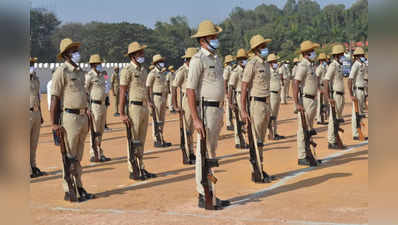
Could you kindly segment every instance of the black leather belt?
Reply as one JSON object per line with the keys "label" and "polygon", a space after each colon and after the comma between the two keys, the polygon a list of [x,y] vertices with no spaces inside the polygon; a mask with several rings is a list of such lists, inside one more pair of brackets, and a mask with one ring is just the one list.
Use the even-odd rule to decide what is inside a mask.
{"label": "black leather belt", "polygon": [[335,91],[336,94],[341,95],[343,96],[344,94],[344,92]]}
{"label": "black leather belt", "polygon": [[130,104],[142,106],[143,104],[143,102],[137,101],[130,101]]}
{"label": "black leather belt", "polygon": [[31,110],[29,111],[32,111],[33,113],[34,109],[33,107],[29,109]]}
{"label": "black leather belt", "polygon": [[356,87],[357,90],[361,90],[364,91],[365,90],[364,87]]}
{"label": "black leather belt", "polygon": [[363,79],[367,82],[368,82],[368,79]]}
{"label": "black leather belt", "polygon": [[64,111],[69,113],[78,115],[82,115],[86,113],[86,109],[73,109],[65,108],[65,109]]}
{"label": "black leather belt", "polygon": [[259,97],[254,96],[250,97],[250,100],[252,100],[266,103],[267,101],[267,97]]}
{"label": "black leather belt", "polygon": [[153,93],[153,95],[162,96],[162,93]]}
{"label": "black leather belt", "polygon": [[305,99],[306,98],[313,99],[314,101],[315,97],[316,96],[312,95],[304,94]]}
{"label": "black leather belt", "polygon": [[271,91],[271,93],[279,94],[279,92],[277,91]]}
{"label": "black leather belt", "polygon": [[220,106],[220,102],[218,101],[203,101],[203,106],[210,107],[218,107]]}
{"label": "black leather belt", "polygon": [[96,100],[91,100],[91,103],[96,104],[97,104],[101,105],[102,103],[102,101]]}

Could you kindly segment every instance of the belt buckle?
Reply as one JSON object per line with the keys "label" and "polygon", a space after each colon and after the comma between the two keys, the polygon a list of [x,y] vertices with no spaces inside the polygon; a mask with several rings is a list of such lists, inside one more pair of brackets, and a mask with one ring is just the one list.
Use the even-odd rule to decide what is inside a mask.
{"label": "belt buckle", "polygon": [[86,109],[79,109],[79,115],[84,115],[86,113]]}

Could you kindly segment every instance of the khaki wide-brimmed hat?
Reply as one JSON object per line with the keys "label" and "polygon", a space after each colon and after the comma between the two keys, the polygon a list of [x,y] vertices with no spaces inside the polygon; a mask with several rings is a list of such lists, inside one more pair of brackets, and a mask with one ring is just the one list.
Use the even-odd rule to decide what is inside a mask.
{"label": "khaki wide-brimmed hat", "polygon": [[250,48],[249,53],[251,52],[259,46],[264,43],[266,43],[266,44],[271,42],[273,40],[271,39],[264,39],[264,37],[262,35],[258,34],[256,35],[254,35],[250,40]]}
{"label": "khaki wide-brimmed hat", "polygon": [[78,42],[73,42],[70,38],[66,38],[62,40],[61,39],[60,45],[59,54],[58,52],[57,58],[61,60],[63,58],[62,55],[65,51],[73,47],[80,47],[81,44]]}
{"label": "khaki wide-brimmed hat", "polygon": [[164,61],[166,59],[159,54],[157,54],[153,56],[153,59],[152,64],[155,64],[160,61]]}
{"label": "khaki wide-brimmed hat", "polygon": [[217,26],[214,24],[209,20],[205,20],[201,22],[198,27],[197,33],[191,36],[191,38],[197,38],[209,36],[214,35],[221,33],[223,29],[221,27]]}
{"label": "khaki wide-brimmed hat", "polygon": [[198,51],[198,49],[194,47],[189,47],[191,48],[187,48],[185,52],[185,55],[181,57],[184,59],[185,58],[192,58]]}
{"label": "khaki wide-brimmed hat", "polygon": [[331,57],[330,55],[327,55],[327,56],[328,61]]}
{"label": "khaki wide-brimmed hat", "polygon": [[245,49],[242,48],[238,50],[237,53],[236,58],[238,59],[242,58],[246,59],[248,58],[247,51],[246,53]]}
{"label": "khaki wide-brimmed hat", "polygon": [[363,48],[361,47],[357,47],[354,52],[353,54],[354,56],[361,55],[365,55],[365,52]]}
{"label": "khaki wide-brimmed hat", "polygon": [[295,57],[293,60],[294,63],[299,62],[299,58]]}
{"label": "khaki wide-brimmed hat", "polygon": [[226,64],[230,62],[234,61],[234,57],[231,55],[226,55],[225,57],[224,64]]}
{"label": "khaki wide-brimmed hat", "polygon": [[250,59],[256,55],[254,53],[249,51],[248,54],[249,59]]}
{"label": "khaki wide-brimmed hat", "polygon": [[120,69],[119,66],[115,66],[114,69],[114,70],[119,69]]}
{"label": "khaki wide-brimmed hat", "polygon": [[332,55],[336,55],[343,54],[345,52],[345,48],[344,46],[340,44],[337,44],[333,46],[332,49]]}
{"label": "khaki wide-brimmed hat", "polygon": [[324,53],[320,53],[318,57],[318,60],[326,60],[327,58],[326,59],[326,54]]}
{"label": "khaki wide-brimmed hat", "polygon": [[127,54],[124,55],[127,56],[128,56],[128,55],[142,50],[148,47],[145,45],[141,45],[137,42],[133,42],[128,45],[128,50]]}
{"label": "khaki wide-brimmed hat", "polygon": [[95,55],[91,55],[89,60],[89,64],[97,64],[102,63],[102,61],[99,54],[93,54]]}
{"label": "khaki wide-brimmed hat", "polygon": [[267,58],[267,62],[271,62],[276,61],[280,59],[280,57],[275,55],[276,54],[273,53],[269,54]]}
{"label": "khaki wide-brimmed hat", "polygon": [[302,42],[300,46],[300,49],[301,53],[310,51],[315,49],[316,48],[320,47],[320,45],[316,43],[314,43],[311,41],[307,40],[307,41]]}
{"label": "khaki wide-brimmed hat", "polygon": [[171,64],[168,68],[169,71],[174,70],[174,66],[172,65]]}
{"label": "khaki wide-brimmed hat", "polygon": [[154,69],[154,65],[150,65],[149,67],[149,71],[150,70]]}
{"label": "khaki wide-brimmed hat", "polygon": [[33,63],[37,62],[38,58],[36,57],[30,57],[30,62]]}

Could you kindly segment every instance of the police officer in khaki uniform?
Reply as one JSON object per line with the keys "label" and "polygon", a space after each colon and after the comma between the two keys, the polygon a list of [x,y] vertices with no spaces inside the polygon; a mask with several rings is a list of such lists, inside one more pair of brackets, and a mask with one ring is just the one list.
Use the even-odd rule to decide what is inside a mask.
{"label": "police officer in khaki uniform", "polygon": [[[193,56],[197,53],[198,49],[193,47],[187,49],[184,56],[181,57],[184,59],[184,64],[177,70],[175,78],[172,85],[173,105],[174,109],[177,111],[183,110],[184,128],[185,149],[187,150],[187,155],[189,156],[189,160],[188,164],[194,164],[196,159],[193,149],[193,135],[194,131],[193,122],[188,103],[188,99],[186,93],[186,88],[188,80],[188,73],[190,61]],[[181,104],[181,109],[177,104],[177,88],[179,87],[183,96]]]}
{"label": "police officer in khaki uniform", "polygon": [[[319,44],[314,43],[311,41],[303,41],[300,46],[300,50],[303,58],[299,64],[295,75],[294,98],[295,103],[298,111],[304,111],[306,117],[306,121],[309,129],[311,128],[310,135],[314,135],[317,133],[313,129],[313,124],[316,113],[316,108],[317,104],[316,97],[318,89],[318,81],[315,72],[315,68],[314,61],[316,60],[316,56],[315,49],[319,47]],[[302,124],[301,119],[301,115],[302,114],[298,113],[298,129],[297,136],[298,158],[298,165],[310,165],[310,162],[306,158],[304,137]],[[299,102],[299,85],[302,84],[301,102]]]}
{"label": "police officer in khaki uniform", "polygon": [[175,78],[175,73],[174,66],[170,65],[168,68],[168,72],[166,76],[166,80],[168,89],[167,96],[167,106],[171,113],[175,113],[176,112],[174,108],[173,109],[172,98],[172,84]]}
{"label": "police officer in khaki uniform", "polygon": [[34,69],[34,64],[38,59],[30,57],[30,69],[29,73],[30,79],[30,159],[31,173],[29,177],[34,178],[45,175],[47,173],[40,171],[36,164],[36,153],[39,139],[40,131],[41,124],[43,124],[43,119],[41,111],[40,102],[40,83],[39,79],[36,74],[35,67]]}
{"label": "police officer in khaki uniform", "polygon": [[[156,112],[153,112],[152,107],[150,107],[150,113],[152,113],[156,113],[156,117],[157,121],[160,125],[159,127],[161,135],[163,136],[163,131],[165,119],[166,106],[166,102],[168,93],[168,88],[166,80],[166,76],[165,59],[159,54],[155,54],[153,58],[152,64],[154,65],[154,69],[149,73],[146,82],[148,102],[153,103]],[[152,128],[152,132],[154,143],[154,147],[167,147],[171,146],[171,142],[161,142],[161,140],[156,140],[155,130],[155,126],[153,124]],[[154,122],[152,119],[152,125]]]}
{"label": "police officer in khaki uniform", "polygon": [[[329,66],[325,75],[323,83],[323,93],[325,94],[330,105],[334,105],[336,110],[336,117],[341,118],[344,107],[345,102],[344,93],[344,78],[342,66],[343,65],[345,48],[342,44],[338,44],[332,47],[332,52],[333,60]],[[328,149],[340,149],[336,143],[336,137],[334,134],[334,123],[332,113],[329,114],[328,135]]]}
{"label": "police officer in khaki uniform", "polygon": [[320,53],[318,57],[319,64],[317,68],[316,69],[316,75],[318,79],[319,85],[319,90],[317,96],[317,112],[316,116],[317,124],[322,124],[321,115],[321,110],[326,110],[325,108],[321,109],[323,107],[321,103],[321,96],[323,99],[323,105],[330,105],[324,100],[328,99],[324,96],[323,91],[323,86],[324,88],[323,82],[325,78],[326,73],[328,64],[327,63],[327,58],[325,53]]}
{"label": "police officer in khaki uniform", "polygon": [[[88,109],[88,100],[86,90],[84,87],[84,75],[82,69],[77,65],[80,61],[80,55],[79,51],[80,43],[74,42],[71,39],[67,38],[61,41],[60,46],[60,51],[56,58],[66,61],[56,69],[53,75],[51,89],[52,98],[51,101],[51,118],[54,131],[59,131],[61,125],[59,125],[60,117],[59,109],[63,108],[62,119],[62,125],[66,131],[66,136],[65,140],[67,147],[67,156],[74,164],[78,192],[80,196],[80,200],[94,199],[95,195],[87,193],[84,188],[81,180],[82,168],[80,162],[82,158],[84,149],[84,144],[88,131],[88,113],[90,113]],[[69,201],[70,199],[68,184],[63,180],[65,195],[64,199]],[[66,171],[63,171],[63,177]]]}
{"label": "police officer in khaki uniform", "polygon": [[277,131],[277,120],[279,112],[281,101],[281,91],[285,91],[284,90],[282,85],[284,81],[284,73],[286,73],[286,69],[285,69],[283,64],[279,66],[278,62],[279,56],[277,56],[273,53],[269,55],[268,54],[267,61],[270,66],[271,77],[270,82],[270,98],[271,114],[270,119],[272,130],[273,136],[273,140],[277,140],[284,139],[285,137],[278,134]]}
{"label": "police officer in khaki uniform", "polygon": [[[231,55],[226,55],[224,61],[224,70],[223,74],[225,90],[225,93],[228,93],[228,84],[232,71],[234,68],[234,57]],[[233,123],[232,112],[230,108],[229,109],[229,104],[225,104],[226,122],[227,130],[234,130]],[[226,96],[226,101],[224,102],[228,102],[227,95]]]}
{"label": "police officer in khaki uniform", "polygon": [[[130,58],[130,63],[121,70],[120,81],[119,109],[120,113],[120,118],[124,123],[129,122],[131,126],[131,132],[134,139],[140,141],[140,145],[135,149],[139,160],[139,166],[142,172],[142,174],[138,177],[134,176],[133,167],[129,159],[128,162],[128,168],[130,172],[130,179],[139,180],[143,180],[156,177],[156,175],[148,172],[145,168],[143,160],[144,148],[146,139],[148,123],[148,112],[147,105],[152,103],[147,100],[146,82],[147,76],[147,72],[143,65],[145,60],[144,55],[144,49],[148,46],[144,45],[141,45],[137,42],[131,42],[128,47],[128,51],[126,55]],[[125,105],[128,105],[128,115],[124,112]],[[127,147],[128,158],[130,158],[129,148]],[[126,95],[128,92],[128,102],[126,102]]]}
{"label": "police officer in khaki uniform", "polygon": [[[229,81],[228,86],[229,86],[228,93],[228,99],[229,107],[232,109],[238,106],[238,110],[240,113],[241,109],[241,85],[243,74],[244,69],[247,63],[248,56],[245,50],[243,49],[239,49],[236,56],[237,64],[236,68],[232,71]],[[249,147],[249,145],[245,143],[241,143],[240,140],[238,133],[238,122],[239,122],[243,121],[239,118],[235,118],[235,115],[234,117],[234,121],[235,143],[235,148],[240,149],[245,149]]]}
{"label": "police officer in khaki uniform", "polygon": [[279,81],[283,82],[281,84],[280,97],[281,95],[281,103],[283,104],[287,104],[288,92],[289,89],[288,89],[290,81],[290,77],[291,75],[288,66],[287,62],[285,61],[286,62],[281,62],[279,66],[278,67],[278,72],[282,74],[282,79]]}
{"label": "police officer in khaki uniform", "polygon": [[[294,90],[295,81],[294,77],[295,78],[296,73],[298,65],[298,64],[300,61],[298,57],[295,57],[293,60],[292,76],[291,82],[292,90]],[[294,104],[294,113],[297,114],[296,104],[295,106]]]}
{"label": "police officer in khaki uniform", "polygon": [[114,115],[115,117],[120,116],[119,109],[119,91],[120,83],[119,68],[120,67],[116,66],[114,68],[114,73],[112,74],[111,81],[111,90],[114,97],[113,105],[114,107]]}
{"label": "police officer in khaki uniform", "polygon": [[[208,158],[215,158],[218,140],[220,131],[223,125],[223,115],[224,113],[223,106],[225,94],[225,87],[222,68],[222,59],[215,54],[216,50],[219,46],[219,42],[217,38],[218,34],[222,31],[221,27],[215,25],[210,21],[206,20],[200,23],[196,34],[192,35],[200,44],[201,48],[191,59],[189,67],[187,89],[188,102],[194,126],[198,134],[197,140],[198,140],[196,156],[196,178],[197,190],[199,194],[198,206],[203,209],[205,205],[204,194],[204,189],[201,183],[202,173],[202,163],[200,140],[205,137],[207,142]],[[230,205],[230,201],[225,201],[215,198],[216,194],[215,186],[211,181],[209,185],[213,195],[213,204],[217,210],[223,207]],[[199,117],[201,113],[201,108],[197,104],[198,101],[204,108],[204,118]],[[209,169],[209,173],[212,173],[212,169]],[[204,98],[203,102],[200,100]],[[202,123],[203,119],[204,125]]]}
{"label": "police officer in khaki uniform", "polygon": [[[263,154],[262,148],[271,115],[270,98],[270,81],[271,77],[270,66],[266,61],[269,51],[266,45],[271,42],[271,39],[264,39],[264,37],[258,34],[253,36],[250,40],[250,48],[249,52],[253,52],[254,55],[247,64],[244,70],[243,74],[241,90],[242,118],[246,124],[251,123],[254,131],[253,134],[254,138],[257,142],[256,154],[259,155],[261,162],[261,168],[262,170]],[[271,177],[263,171],[263,180],[256,180],[253,172],[252,175],[252,180],[255,182],[267,183],[271,181]],[[249,114],[247,108],[251,109]]]}
{"label": "police officer in khaki uniform", "polygon": [[[364,51],[361,47],[357,47],[353,54],[355,62],[354,62],[349,76],[348,83],[348,87],[350,95],[352,101],[358,101],[359,109],[359,113],[362,117],[365,107],[365,89],[366,85],[365,76],[366,65],[365,64],[366,60]],[[352,132],[353,140],[359,140],[359,135],[356,126],[356,115],[354,106],[353,102],[352,117]]]}
{"label": "police officer in khaki uniform", "polygon": [[[95,157],[94,149],[91,147],[90,154],[90,162],[103,162],[112,160],[104,155],[103,150],[101,146],[102,138],[104,131],[106,119],[106,109],[105,100],[107,95],[106,94],[105,80],[102,72],[103,70],[101,65],[102,61],[98,54],[90,55],[89,63],[91,68],[89,72],[85,75],[85,87],[88,93],[90,105],[91,115],[93,119],[92,123],[94,128],[95,134],[90,134],[95,136],[95,139],[99,148],[99,161]],[[90,137],[90,142],[91,144],[92,139]]]}

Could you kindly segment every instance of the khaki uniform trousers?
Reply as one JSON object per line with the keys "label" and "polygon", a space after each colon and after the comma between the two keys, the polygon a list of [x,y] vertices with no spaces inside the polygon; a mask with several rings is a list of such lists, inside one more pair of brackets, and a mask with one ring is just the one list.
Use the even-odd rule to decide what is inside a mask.
{"label": "khaki uniform trousers", "polygon": [[[166,100],[167,96],[163,95],[161,96],[157,95],[153,95],[153,98],[156,114],[157,123],[158,122],[165,122],[166,103]],[[152,119],[152,125],[153,123],[152,130],[153,140],[156,141],[156,139],[154,121]],[[164,123],[160,127],[160,131],[162,135],[163,133],[163,131]],[[152,114],[152,111],[151,112]]]}
{"label": "khaki uniform trousers", "polygon": [[167,96],[167,106],[170,111],[174,110],[172,103],[172,94],[168,93]]}
{"label": "khaki uniform trousers", "polygon": [[[313,128],[313,124],[316,114],[317,100],[304,97],[303,98],[303,106],[305,111],[305,115],[308,128],[311,129]],[[301,115],[299,111],[298,113],[298,124],[297,139],[298,159],[304,159],[306,155],[305,154],[305,145],[304,136],[301,119]]]}
{"label": "khaki uniform trousers", "polygon": [[[317,122],[321,122],[321,106],[322,108],[321,101],[321,95],[320,91],[318,91],[317,98],[317,107],[316,118]],[[327,106],[329,106],[329,103],[326,97],[325,96],[324,94],[323,96],[323,104]],[[329,108],[328,107],[328,112],[330,112]]]}
{"label": "khaki uniform trousers", "polygon": [[278,134],[277,133],[277,120],[279,112],[281,101],[281,97],[279,93],[278,94],[276,93],[271,92],[270,97],[271,115],[271,119],[273,119],[273,121],[271,121],[273,129],[274,135]]}
{"label": "khaki uniform trousers", "polygon": [[266,103],[258,101],[255,101],[253,98],[250,102],[250,114],[252,122],[255,132],[256,138],[258,143],[261,143],[260,147],[257,149],[262,150],[262,145],[268,128],[268,124],[270,119],[271,113],[271,109],[269,101],[269,97],[267,97],[267,101]]}
{"label": "khaki uniform trousers", "polygon": [[114,113],[119,113],[119,106],[118,108],[119,104],[119,88],[114,88],[114,92],[116,96],[114,96],[113,106],[114,110]]}
{"label": "khaki uniform trousers", "polygon": [[[338,115],[342,115],[343,110],[344,108],[345,100],[344,95],[340,95],[336,93],[333,94],[333,99],[335,100],[336,104],[336,116],[337,120],[339,118]],[[329,109],[330,113],[329,115],[328,132],[328,142],[331,143],[336,143],[336,137],[334,134],[334,124],[333,117],[331,111],[331,105]]]}
{"label": "khaki uniform trousers", "polygon": [[227,96],[227,94],[225,98],[225,103],[224,105],[225,109],[224,109],[226,116],[226,126],[232,126],[233,124],[232,120],[233,120],[232,116],[229,111],[229,106]]}
{"label": "khaki uniform trousers", "polygon": [[[222,108],[214,107],[205,107],[205,120],[204,120],[206,132],[207,150],[207,157],[211,159],[216,157],[216,151],[218,142],[219,134],[223,125],[223,117],[224,111]],[[195,171],[196,185],[198,193],[204,195],[204,189],[201,183],[202,171],[201,162],[202,160],[200,152],[201,152],[200,139],[200,134],[197,134],[196,157]],[[210,182],[210,186],[214,196],[216,196],[215,186]],[[199,115],[201,115],[201,111],[199,108],[198,111]],[[209,173],[213,173],[211,168]]]}
{"label": "khaki uniform trousers", "polygon": [[[88,118],[86,114],[82,115],[78,115],[66,112],[62,113],[62,124],[65,129],[67,133],[65,142],[67,146],[67,154],[68,158],[73,158],[77,161],[75,165],[76,173],[76,179],[77,187],[83,187],[81,179],[82,169],[80,162],[81,162],[84,150],[84,143],[87,136],[89,130],[88,123]],[[65,192],[69,192],[68,186],[67,182],[63,179],[63,185]],[[63,171],[63,178],[65,175],[65,171]]]}
{"label": "khaki uniform trousers", "polygon": [[182,108],[184,112],[184,119],[185,125],[184,123],[185,141],[186,139],[185,144],[190,153],[193,153],[193,136],[194,130],[193,121],[189,107],[188,100],[188,98],[184,94],[182,101]]}
{"label": "khaki uniform trousers", "polygon": [[[359,112],[360,115],[363,115],[363,111],[365,102],[365,91],[363,90],[355,89],[354,92],[356,94],[354,94],[358,100]],[[359,134],[356,127],[356,121],[355,106],[353,101],[352,106],[352,136],[354,137],[358,137],[359,135]]]}
{"label": "khaki uniform trousers", "polygon": [[[104,103],[100,105],[98,104],[93,104],[95,103],[91,104],[91,109],[93,120],[94,130],[97,135],[96,139],[100,148],[99,151],[99,157],[104,156],[103,151],[101,147],[103,132],[104,134],[104,130],[106,119],[106,107]],[[94,150],[91,146],[90,152],[90,156],[94,158]],[[92,143],[90,136],[90,147]]]}
{"label": "khaki uniform trousers", "polygon": [[41,119],[40,112],[38,111],[31,111],[30,114],[30,163],[31,167],[36,167],[36,153],[39,139],[41,123]]}
{"label": "khaki uniform trousers", "polygon": [[[143,160],[144,148],[146,139],[148,123],[149,113],[147,106],[145,104],[141,106],[139,105],[130,104],[129,107],[129,115],[128,115],[132,123],[131,132],[132,135],[134,140],[136,140],[140,141],[141,145],[140,146],[136,148],[136,153],[138,158],[140,169],[145,169]],[[129,172],[133,172],[133,167],[129,160],[127,160]],[[127,153],[128,159],[130,158],[130,154],[129,149],[127,143]]]}
{"label": "khaki uniform trousers", "polygon": [[281,95],[281,103],[283,104],[287,104],[287,98],[289,95],[289,89],[290,79],[288,78],[286,79],[285,80],[284,78],[283,83],[285,85],[281,86],[280,97]]}
{"label": "khaki uniform trousers", "polygon": [[[240,145],[244,143],[240,143],[240,141],[238,133],[238,129],[237,122],[238,120],[242,122],[240,119],[241,118],[235,118],[235,114],[234,117],[235,119],[233,120],[234,124],[234,133],[235,137],[234,138],[235,140],[235,144],[239,144]],[[240,92],[236,92],[236,98],[238,107],[238,111],[241,112],[241,94]],[[240,128],[243,129],[243,126]],[[242,134],[243,136],[243,133]]]}

